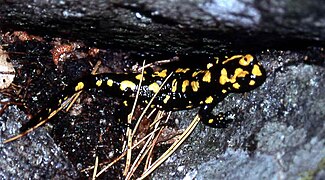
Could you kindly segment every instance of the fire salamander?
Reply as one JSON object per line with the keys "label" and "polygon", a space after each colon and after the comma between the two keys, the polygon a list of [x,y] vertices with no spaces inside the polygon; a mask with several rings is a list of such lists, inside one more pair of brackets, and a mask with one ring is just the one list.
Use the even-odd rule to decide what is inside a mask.
{"label": "fire salamander", "polygon": [[[172,111],[188,109],[196,107],[200,107],[199,114],[201,121],[208,126],[221,128],[226,126],[225,114],[213,115],[211,112],[218,102],[222,101],[229,93],[240,93],[249,91],[254,89],[261,85],[265,80],[266,76],[265,70],[257,60],[251,55],[246,55],[237,55],[227,58],[222,61],[219,58],[215,58],[215,62],[208,63],[205,68],[201,69],[181,68],[175,68],[174,70],[164,69],[159,71],[145,70],[143,74],[139,73],[121,74],[109,73],[86,76],[67,87],[51,101],[52,107],[45,108],[36,115],[26,124],[21,129],[22,133],[28,131],[38,126],[43,121],[67,99],[73,94],[82,90],[87,90],[91,88],[101,89],[110,96],[119,97],[123,99],[123,106],[132,106],[132,100],[134,101],[137,91],[140,87],[139,96],[139,104],[147,104],[156,92],[157,94],[151,105],[152,108],[162,109],[168,111]],[[170,73],[172,74],[163,86],[159,89],[163,82]],[[143,77],[142,85],[139,87],[139,81]]]}

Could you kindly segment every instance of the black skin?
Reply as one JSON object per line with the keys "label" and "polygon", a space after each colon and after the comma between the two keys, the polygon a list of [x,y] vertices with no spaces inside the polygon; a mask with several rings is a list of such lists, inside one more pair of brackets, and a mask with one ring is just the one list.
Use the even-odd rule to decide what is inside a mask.
{"label": "black skin", "polygon": [[[146,70],[144,74],[138,101],[140,105],[146,105],[155,94],[158,93],[151,106],[160,109],[168,111],[174,111],[200,107],[200,109],[198,113],[202,122],[210,127],[223,128],[231,121],[228,117],[230,113],[221,113],[215,116],[211,113],[214,107],[230,93],[241,93],[250,91],[260,86],[265,81],[266,75],[264,68],[261,65],[253,56],[249,55],[238,55],[209,63],[204,69],[183,68],[165,69],[158,71]],[[104,73],[106,74],[90,75],[84,77],[70,85],[57,95],[50,100],[51,107],[46,108],[42,110],[21,128],[21,132],[27,131],[46,119],[47,119],[50,113],[59,107],[64,100],[79,91],[94,88],[101,89],[110,96],[122,98],[125,109],[129,112],[139,87],[139,83],[142,73],[117,74],[113,73]],[[170,73],[172,73],[163,86],[162,85]],[[125,112],[123,107],[121,111]],[[162,86],[160,90],[157,89]]]}

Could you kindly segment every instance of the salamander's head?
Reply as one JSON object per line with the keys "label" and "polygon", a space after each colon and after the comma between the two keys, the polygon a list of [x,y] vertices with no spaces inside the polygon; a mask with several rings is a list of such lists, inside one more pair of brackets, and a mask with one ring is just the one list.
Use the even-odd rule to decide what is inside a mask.
{"label": "salamander's head", "polygon": [[260,63],[252,55],[248,54],[246,55],[236,55],[229,58],[221,62],[220,61],[221,72],[219,80],[219,83],[226,86],[225,90],[228,92],[246,92],[256,88],[264,83],[266,77],[266,73],[264,69]]}

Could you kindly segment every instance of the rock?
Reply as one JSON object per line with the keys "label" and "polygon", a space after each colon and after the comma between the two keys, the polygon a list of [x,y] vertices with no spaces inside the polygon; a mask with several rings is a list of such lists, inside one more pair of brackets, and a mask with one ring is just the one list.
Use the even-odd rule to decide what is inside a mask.
{"label": "rock", "polygon": [[291,48],[312,45],[324,45],[325,36],[324,15],[325,7],[319,0],[301,1],[293,1],[289,0],[275,1],[232,0],[226,1],[209,0],[191,1],[181,0],[175,1],[171,0],[163,1],[146,0],[131,2],[119,0],[103,2],[98,0],[90,2],[68,0],[64,1],[30,1],[14,0],[14,1],[1,1],[0,15],[1,19],[0,27],[3,31],[22,30],[28,31],[33,34],[51,35],[73,39],[82,40],[90,45],[99,45],[147,52],[179,54],[194,53],[216,53],[234,51],[253,50],[269,48]]}

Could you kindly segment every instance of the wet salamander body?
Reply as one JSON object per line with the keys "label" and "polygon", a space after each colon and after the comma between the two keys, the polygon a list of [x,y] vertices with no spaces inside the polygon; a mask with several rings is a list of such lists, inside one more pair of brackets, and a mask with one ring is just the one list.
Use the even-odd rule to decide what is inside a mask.
{"label": "wet salamander body", "polygon": [[[186,68],[164,69],[159,71],[145,70],[143,76],[139,73],[119,74],[109,73],[87,76],[66,87],[62,92],[54,97],[51,102],[53,102],[52,106],[42,110],[20,129],[26,131],[48,118],[51,113],[60,106],[62,102],[78,91],[94,88],[101,89],[110,96],[123,98],[123,106],[132,106],[135,97],[138,89],[140,79],[143,78],[142,84],[140,87],[138,103],[143,104],[147,104],[154,95],[158,93],[151,106],[160,109],[168,111],[173,111],[200,107],[199,115],[203,123],[212,127],[225,127],[226,123],[222,114],[214,115],[211,112],[218,102],[222,101],[229,93],[240,93],[249,91],[258,87],[265,81],[266,75],[264,68],[261,65],[252,55],[237,55],[223,59],[215,58],[215,62],[208,63],[205,68],[201,69]],[[171,75],[163,86],[158,90],[169,74]]]}

